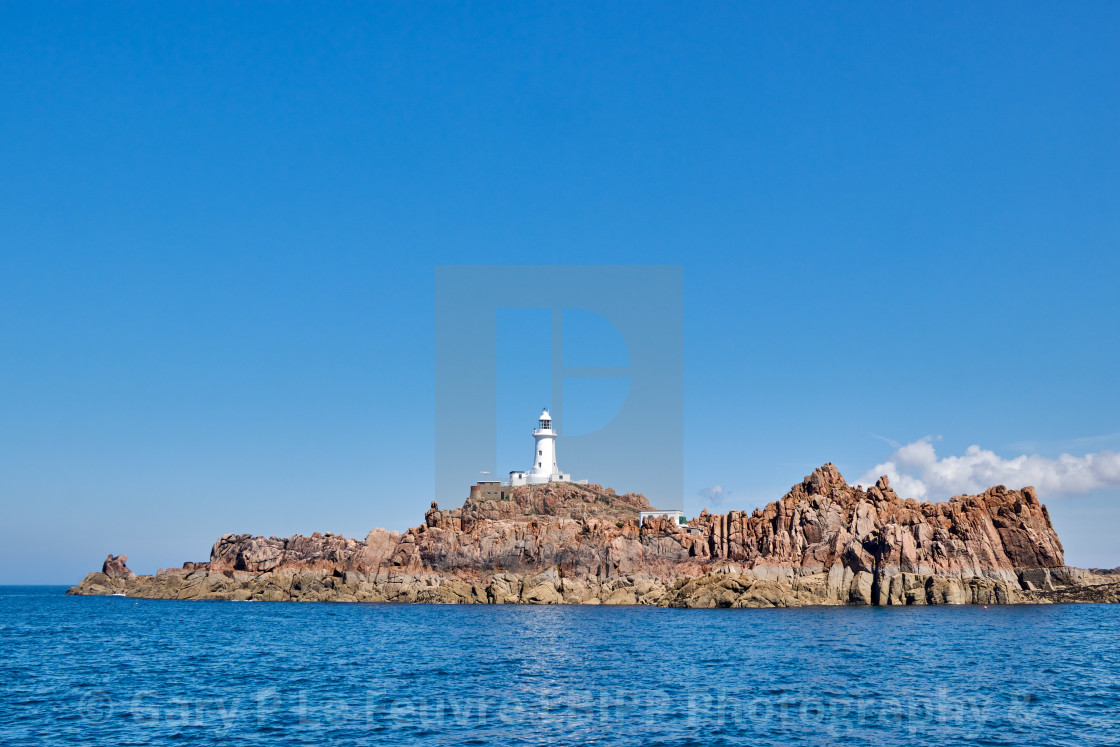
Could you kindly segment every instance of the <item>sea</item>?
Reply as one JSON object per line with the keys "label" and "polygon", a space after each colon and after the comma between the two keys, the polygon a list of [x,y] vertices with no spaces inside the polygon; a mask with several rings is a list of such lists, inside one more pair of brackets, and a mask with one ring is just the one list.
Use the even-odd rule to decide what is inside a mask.
{"label": "sea", "polygon": [[579,606],[507,606],[173,601],[66,596],[63,587],[0,587],[0,745],[273,745],[808,745],[829,744],[1087,745],[1120,744],[1120,605],[974,606],[709,610]]}

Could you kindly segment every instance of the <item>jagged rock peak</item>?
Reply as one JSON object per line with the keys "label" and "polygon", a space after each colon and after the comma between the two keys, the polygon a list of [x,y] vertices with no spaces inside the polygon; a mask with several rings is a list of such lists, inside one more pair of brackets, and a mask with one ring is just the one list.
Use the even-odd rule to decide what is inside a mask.
{"label": "jagged rock peak", "polygon": [[127,555],[116,556],[109,554],[103,564],[102,573],[110,577],[127,577],[135,575],[127,566]]}
{"label": "jagged rock peak", "polygon": [[[853,497],[863,498],[863,493],[859,491],[853,491],[834,464],[829,462],[816,469],[804,478],[801,483],[793,486],[787,494],[780,499],[779,503],[788,503],[795,504],[802,500],[810,500],[818,496],[846,502]],[[762,511],[770,510],[769,506]]]}
{"label": "jagged rock peak", "polygon": [[847,488],[848,485],[833,462],[828,462],[812,472],[802,483],[810,495],[829,495],[834,488]]}

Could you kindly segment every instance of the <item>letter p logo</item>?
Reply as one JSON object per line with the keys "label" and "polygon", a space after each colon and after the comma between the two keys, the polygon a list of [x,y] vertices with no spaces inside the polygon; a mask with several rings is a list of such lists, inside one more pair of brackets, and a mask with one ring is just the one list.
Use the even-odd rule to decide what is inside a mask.
{"label": "letter p logo", "polygon": [[[441,266],[436,269],[435,474],[436,498],[452,502],[466,496],[468,487],[487,471],[492,479],[506,480],[510,471],[530,468],[531,430],[542,405],[549,405],[559,434],[557,450],[561,472],[624,492],[643,492],[659,508],[680,508],[683,500],[682,303],[682,270],[675,266]],[[621,344],[608,345],[602,363],[580,343],[604,328]],[[512,453],[514,462],[498,464],[499,443],[515,446],[501,452],[504,460]],[[507,333],[521,328],[509,321],[527,322],[520,335]]]}

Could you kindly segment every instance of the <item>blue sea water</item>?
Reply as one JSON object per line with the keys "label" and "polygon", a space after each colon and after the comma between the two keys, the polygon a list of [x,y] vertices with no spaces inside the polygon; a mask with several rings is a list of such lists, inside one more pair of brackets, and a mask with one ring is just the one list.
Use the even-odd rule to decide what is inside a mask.
{"label": "blue sea water", "polygon": [[416,744],[710,745],[715,744],[944,743],[985,745],[1120,744],[1120,605],[900,608],[817,608],[762,610],[676,610],[639,607],[449,606],[150,601],[115,597],[68,597],[60,587],[0,587],[0,742],[6,745],[321,744],[393,745]]}

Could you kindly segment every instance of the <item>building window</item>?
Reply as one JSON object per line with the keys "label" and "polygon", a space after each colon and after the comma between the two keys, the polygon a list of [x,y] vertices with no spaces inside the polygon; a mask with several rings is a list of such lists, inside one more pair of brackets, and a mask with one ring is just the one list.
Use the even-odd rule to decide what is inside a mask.
{"label": "building window", "polygon": [[538,463],[538,467],[539,469],[542,465],[539,461]]}
{"label": "building window", "polygon": [[543,456],[543,450],[539,450],[538,453],[538,455]]}

